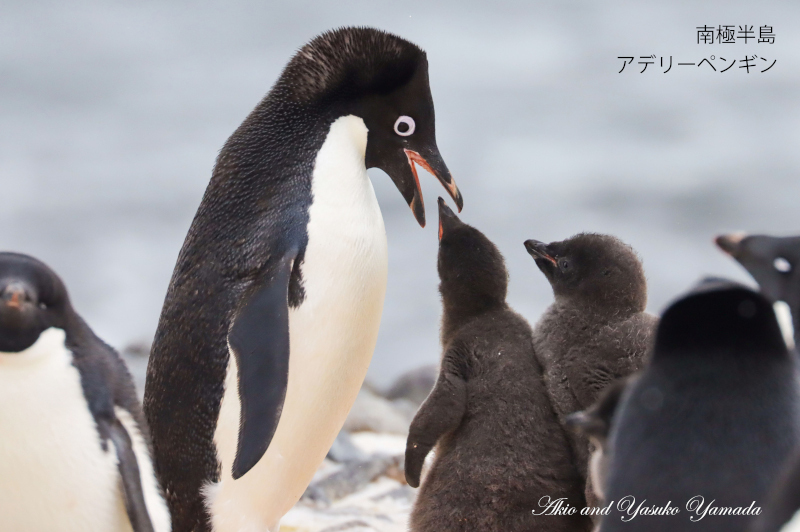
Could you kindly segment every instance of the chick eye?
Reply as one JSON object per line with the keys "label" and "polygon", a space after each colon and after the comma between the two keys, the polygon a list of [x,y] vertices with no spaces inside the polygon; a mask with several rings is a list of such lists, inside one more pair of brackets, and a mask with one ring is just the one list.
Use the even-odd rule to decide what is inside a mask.
{"label": "chick eye", "polygon": [[394,125],[394,129],[395,133],[401,136],[409,136],[413,134],[415,130],[415,121],[410,117],[405,115],[401,115],[396,121]]}
{"label": "chick eye", "polygon": [[778,257],[773,260],[773,265],[776,270],[783,273],[787,273],[792,271],[792,265],[788,260],[783,257]]}
{"label": "chick eye", "polygon": [[560,268],[565,271],[569,269],[570,265],[568,261],[565,259],[563,259],[559,261]]}

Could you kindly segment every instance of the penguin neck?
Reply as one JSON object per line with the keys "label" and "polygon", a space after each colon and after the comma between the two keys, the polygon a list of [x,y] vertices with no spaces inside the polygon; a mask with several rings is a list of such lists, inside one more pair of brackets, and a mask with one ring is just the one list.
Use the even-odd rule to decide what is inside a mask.
{"label": "penguin neck", "polygon": [[56,352],[65,348],[66,338],[66,333],[62,328],[50,327],[41,333],[36,341],[29,347],[19,352],[0,352],[0,366],[7,367],[20,367],[38,363],[50,357],[51,353]]}
{"label": "penguin neck", "polygon": [[625,301],[619,301],[581,297],[573,297],[562,295],[555,295],[555,307],[569,311],[574,311],[579,314],[586,317],[587,321],[612,321],[620,319],[625,319],[637,313],[644,311],[644,305],[631,304],[631,302]]}
{"label": "penguin neck", "polygon": [[507,304],[504,300],[488,299],[483,301],[443,301],[443,312],[441,330],[441,342],[443,346],[449,344],[459,329],[472,320],[486,313],[507,308]]}
{"label": "penguin neck", "polygon": [[[368,134],[368,130],[362,118],[352,115],[345,115],[338,118],[332,122],[324,142],[315,160],[312,183],[313,202],[322,201],[334,208],[352,208],[365,201],[374,198],[374,192],[366,172],[365,159]],[[371,198],[364,197],[364,194],[371,195]]]}

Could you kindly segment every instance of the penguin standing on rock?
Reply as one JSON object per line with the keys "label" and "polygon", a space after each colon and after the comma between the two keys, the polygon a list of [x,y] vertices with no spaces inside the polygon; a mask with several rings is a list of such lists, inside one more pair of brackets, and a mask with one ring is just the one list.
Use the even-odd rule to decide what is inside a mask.
{"label": "penguin standing on rock", "polygon": [[606,488],[607,500],[620,501],[626,497],[634,497],[637,505],[664,507],[668,502],[681,511],[673,515],[641,516],[624,521],[619,507],[602,521],[599,531],[640,530],[644,519],[647,531],[660,532],[691,530],[729,532],[746,531],[757,516],[751,508],[763,508],[769,488],[783,470],[785,462],[800,437],[800,399],[795,358],[788,351],[769,300],[757,292],[731,282],[715,279],[707,281],[673,304],[662,315],[649,363],[635,382],[625,390],[618,406],[608,441],[611,456]]}
{"label": "penguin standing on rock", "polygon": [[148,434],[131,376],[117,353],[98,338],[72,308],[66,289],[59,277],[43,263],[29,256],[5,252],[0,254],[0,443],[0,530],[12,532],[169,532],[170,518],[151,464]]}
{"label": "penguin standing on rock", "polygon": [[749,235],[740,233],[717,236],[716,243],[719,248],[728,254],[743,266],[758,283],[761,290],[775,305],[775,309],[786,339],[790,346],[796,345],[796,335],[800,333],[800,268],[800,237],[776,237],[764,235]]}
{"label": "penguin standing on rock", "polygon": [[387,242],[382,216],[366,168],[379,167],[389,175],[423,227],[425,214],[415,163],[436,175],[461,209],[462,198],[437,148],[426,55],[419,47],[394,35],[368,28],[345,28],[322,34],[300,49],[286,67],[273,88],[226,142],[179,256],[167,294],[149,362],[144,407],[153,435],[157,471],[165,488],[175,531],[276,531],[280,518],[298,501],[338,433],[364,379],[376,343],[387,280]]}
{"label": "penguin standing on rock", "polygon": [[541,367],[533,353],[531,328],[525,320],[506,305],[508,276],[501,253],[481,232],[461,222],[440,198],[440,211],[438,267],[443,308],[441,339],[444,351],[439,377],[432,392],[421,406],[410,426],[405,457],[405,474],[410,486],[419,487],[422,466],[427,454],[436,446],[436,457],[421,486],[410,519],[410,530],[417,532],[476,531],[578,532],[591,530],[591,521],[583,515],[533,515],[546,512],[542,504],[564,498],[567,505],[581,509],[584,503],[579,474],[574,465],[567,438],[545,390]]}
{"label": "penguin standing on rock", "polygon": [[[547,244],[534,240],[525,241],[525,247],[549,282],[553,290],[555,301],[545,312],[534,329],[534,343],[536,354],[545,371],[545,381],[555,408],[563,422],[569,414],[588,408],[609,384],[640,369],[645,355],[650,346],[657,318],[646,312],[647,288],[643,267],[634,250],[613,236],[589,233],[582,233],[564,241]],[[572,433],[571,441],[580,473],[588,480],[589,442],[585,435]],[[590,483],[586,486],[587,501],[591,507],[596,504]]]}

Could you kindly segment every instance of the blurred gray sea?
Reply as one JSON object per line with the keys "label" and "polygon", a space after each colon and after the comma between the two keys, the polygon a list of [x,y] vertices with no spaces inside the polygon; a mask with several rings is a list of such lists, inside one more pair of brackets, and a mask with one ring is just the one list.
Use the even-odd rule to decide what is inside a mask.
{"label": "blurred gray sea", "polygon": [[[76,307],[101,337],[118,348],[151,340],[177,254],[209,178],[217,150],[270,87],[294,50],[320,32],[343,25],[371,25],[400,34],[428,50],[439,146],[466,200],[462,219],[484,231],[503,250],[511,273],[510,303],[533,323],[551,300],[550,288],[523,248],[524,239],[559,240],[581,231],[611,232],[634,246],[643,257],[650,284],[650,309],[655,312],[702,275],[714,273],[748,281],[748,277],[710,242],[716,233],[738,229],[783,234],[800,233],[800,5],[796,2],[669,2],[589,1],[507,2],[425,1],[249,2],[235,1],[50,2],[5,0],[0,7],[0,248],[33,254],[53,266],[65,279]],[[436,269],[436,197],[445,193],[432,176],[421,175],[429,226],[422,231],[386,174],[370,170],[386,222],[390,257],[389,284],[380,337],[368,379],[383,387],[401,372],[437,360],[439,316]],[[773,25],[776,43],[696,44],[696,27],[726,25]],[[677,62],[698,62],[715,54],[715,67],[677,66]],[[750,75],[738,67],[745,56],[759,56]],[[657,56],[641,75],[640,56]],[[620,55],[637,57],[622,74]],[[724,74],[721,57],[738,62]],[[658,62],[674,60],[670,73]],[[772,70],[758,73],[776,58]]]}

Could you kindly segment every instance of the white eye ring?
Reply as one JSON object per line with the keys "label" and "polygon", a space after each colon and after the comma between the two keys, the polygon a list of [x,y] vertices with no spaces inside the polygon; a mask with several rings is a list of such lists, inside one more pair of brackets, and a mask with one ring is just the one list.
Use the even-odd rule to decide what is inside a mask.
{"label": "white eye ring", "polygon": [[[409,136],[413,134],[415,130],[415,121],[410,117],[405,115],[401,115],[396,121],[394,125],[394,129],[395,133],[401,136]],[[407,130],[402,132],[399,128],[401,124],[407,124]]]}
{"label": "white eye ring", "polygon": [[773,266],[777,271],[785,273],[792,271],[792,266],[790,262],[786,259],[782,257],[777,257],[773,262]]}

